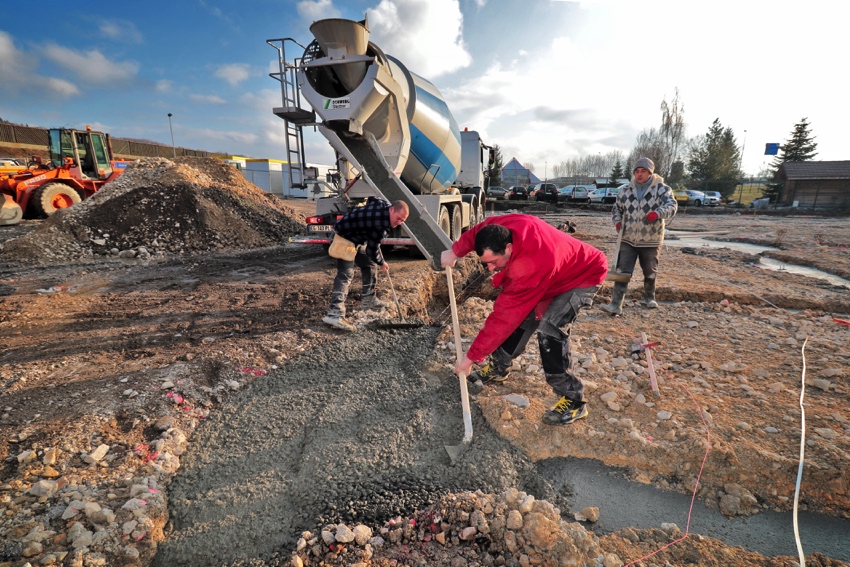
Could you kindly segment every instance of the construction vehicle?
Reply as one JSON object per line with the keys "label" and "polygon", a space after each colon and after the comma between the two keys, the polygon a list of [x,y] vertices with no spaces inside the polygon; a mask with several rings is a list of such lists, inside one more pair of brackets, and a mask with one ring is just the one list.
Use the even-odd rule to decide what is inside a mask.
{"label": "construction vehicle", "polygon": [[0,206],[0,225],[17,225],[23,217],[36,218],[49,216],[58,210],[69,207],[89,197],[110,181],[122,173],[130,162],[113,159],[112,151],[108,134],[92,131],[88,126],[85,130],[63,129],[48,129],[49,141],[48,145],[49,162],[45,163],[36,156],[23,169],[0,176],[0,193],[4,197]]}
{"label": "construction vehicle", "polygon": [[[317,200],[316,215],[308,218],[308,234],[296,241],[327,244],[332,236],[334,223],[350,208],[372,196],[405,201],[411,210],[407,222],[384,239],[385,245],[416,246],[436,269],[440,269],[438,256],[465,230],[484,219],[486,169],[492,164],[493,149],[483,143],[477,132],[459,129],[442,95],[433,84],[412,72],[369,40],[368,22],[337,19],[316,20],[309,29],[315,38],[306,48],[291,37],[266,41],[278,51],[279,72],[269,74],[281,83],[283,105],[272,111],[287,122],[287,149],[289,164],[303,163],[303,127],[316,127],[334,148],[342,180],[338,195]],[[287,60],[284,50],[289,42],[305,50],[299,59]],[[310,107],[302,107],[302,98]]]}

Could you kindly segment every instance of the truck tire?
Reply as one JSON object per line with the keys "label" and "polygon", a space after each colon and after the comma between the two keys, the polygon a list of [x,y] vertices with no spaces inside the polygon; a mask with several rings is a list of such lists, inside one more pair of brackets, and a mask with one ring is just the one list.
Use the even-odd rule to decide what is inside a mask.
{"label": "truck tire", "polygon": [[61,183],[45,183],[35,191],[31,203],[37,216],[50,216],[60,209],[67,208],[82,201],[80,195],[72,188]]}
{"label": "truck tire", "polygon": [[446,235],[451,236],[451,221],[447,207],[443,205],[440,208],[437,223],[441,229]]}
{"label": "truck tire", "polygon": [[474,214],[475,212],[475,225],[479,224],[485,220],[485,210],[483,205],[480,201],[475,204]]}
{"label": "truck tire", "polygon": [[462,221],[462,212],[460,206],[454,206],[452,209],[451,231],[450,235],[453,242],[459,239],[461,235],[463,230]]}

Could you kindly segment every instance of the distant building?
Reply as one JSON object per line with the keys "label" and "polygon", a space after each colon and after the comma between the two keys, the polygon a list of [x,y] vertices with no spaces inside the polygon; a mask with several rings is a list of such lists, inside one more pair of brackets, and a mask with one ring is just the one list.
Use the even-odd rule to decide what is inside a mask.
{"label": "distant building", "polygon": [[542,182],[531,171],[520,164],[516,158],[512,158],[508,163],[502,167],[501,177],[503,185],[507,187],[518,185],[530,185]]}
{"label": "distant building", "polygon": [[[249,158],[240,156],[227,156],[219,158],[238,169],[246,180],[263,190],[282,198],[314,198],[315,189],[309,181],[328,181],[331,173],[336,171],[335,167],[321,164],[305,164],[304,181],[307,187],[303,188],[291,187],[288,162],[282,160]],[[296,179],[300,176],[296,173]]]}
{"label": "distant building", "polygon": [[777,173],[779,181],[784,184],[778,200],[778,204],[788,206],[796,206],[808,208],[850,208],[850,161],[805,161],[801,162],[786,162],[780,165]]}

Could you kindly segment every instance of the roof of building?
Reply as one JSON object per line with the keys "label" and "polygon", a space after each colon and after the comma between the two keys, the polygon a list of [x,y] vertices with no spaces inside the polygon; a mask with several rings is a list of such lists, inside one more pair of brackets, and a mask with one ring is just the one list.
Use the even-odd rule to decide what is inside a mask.
{"label": "roof of building", "polygon": [[531,183],[539,183],[540,179],[535,176],[532,172],[520,164],[515,157],[502,167],[503,177],[506,170],[509,174],[518,175],[523,175],[527,174]]}
{"label": "roof of building", "polygon": [[820,179],[850,179],[850,160],[845,161],[818,161],[786,162],[781,165],[779,173],[783,178],[791,180]]}

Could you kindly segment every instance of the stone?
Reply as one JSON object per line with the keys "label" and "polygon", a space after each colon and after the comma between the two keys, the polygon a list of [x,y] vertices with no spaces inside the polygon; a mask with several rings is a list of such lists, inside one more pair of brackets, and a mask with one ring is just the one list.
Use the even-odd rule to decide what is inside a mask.
{"label": "stone", "polygon": [[517,510],[510,510],[507,516],[506,527],[510,530],[517,530],[521,529],[523,525],[523,521],[522,514]]}
{"label": "stone", "polygon": [[92,464],[97,463],[102,460],[109,450],[110,446],[109,445],[101,444],[94,451],[89,454],[83,459],[85,463]]}

